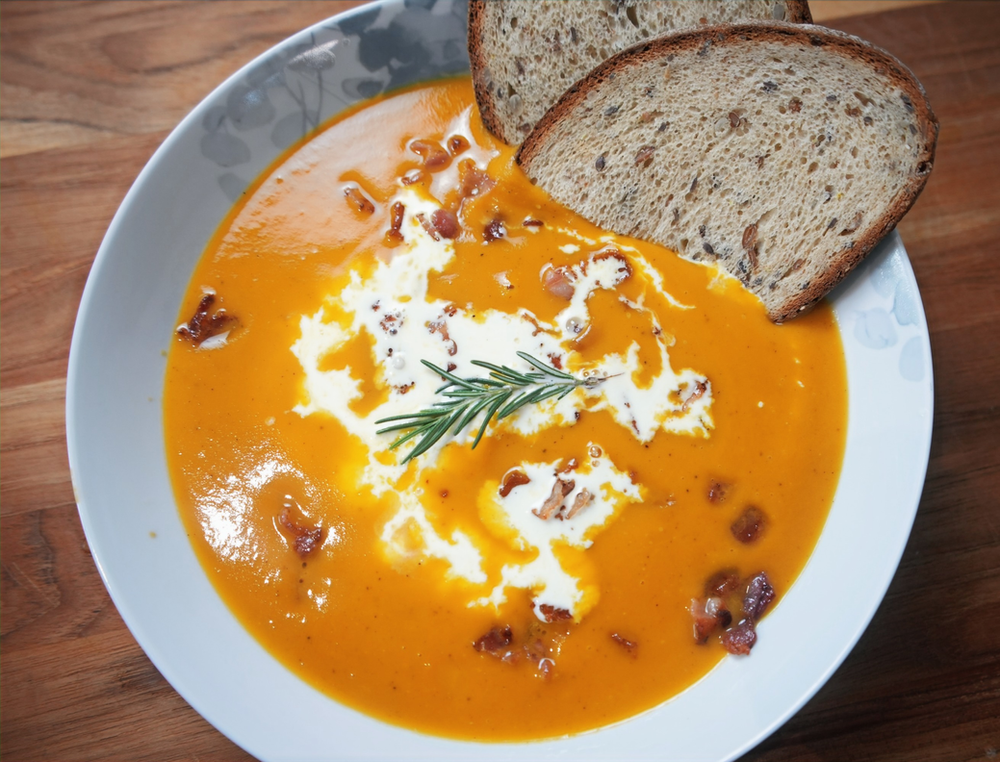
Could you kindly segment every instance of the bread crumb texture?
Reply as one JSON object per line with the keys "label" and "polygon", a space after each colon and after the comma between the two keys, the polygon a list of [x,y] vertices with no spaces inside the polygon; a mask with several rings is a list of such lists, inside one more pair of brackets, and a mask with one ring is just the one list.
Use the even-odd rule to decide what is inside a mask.
{"label": "bread crumb texture", "polygon": [[605,63],[565,95],[521,148],[517,158],[531,179],[562,203],[607,229],[666,245],[692,261],[716,261],[763,300],[773,321],[780,322],[805,311],[833,287],[897,223],[921,190],[932,165],[937,125],[920,85],[897,60],[859,39],[816,27],[766,23],[679,34],[636,47]]}
{"label": "bread crumb texture", "polygon": [[480,108],[491,131],[510,145],[520,145],[536,123],[570,86],[611,56],[641,42],[685,28],[741,21],[778,19],[796,22],[810,21],[807,3],[779,0],[589,0],[580,3],[563,0],[472,0],[470,7],[470,59]]}

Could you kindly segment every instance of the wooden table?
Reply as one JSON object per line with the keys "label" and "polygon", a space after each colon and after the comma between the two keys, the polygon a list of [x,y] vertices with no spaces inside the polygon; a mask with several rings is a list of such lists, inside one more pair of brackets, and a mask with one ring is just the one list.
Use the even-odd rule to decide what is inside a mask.
{"label": "wooden table", "polygon": [[[88,270],[109,222],[133,179],[172,127],[216,85],[241,65],[291,33],[356,3],[346,2],[3,2],[0,6],[0,390],[0,509],[2,717],[0,749],[7,760],[242,760],[250,757],[207,724],[163,679],[126,630],[100,580],[77,517],[68,470],[64,429],[65,376],[71,331]],[[871,40],[903,59],[923,82],[942,125],[936,165],[926,190],[900,228],[919,281],[930,327],[935,369],[935,428],[927,481],[910,542],[885,600],[859,644],[825,687],[786,725],[745,758],[755,760],[984,760],[1000,756],[1000,306],[1000,2],[838,3],[813,1],[815,19]],[[808,647],[809,627],[803,624],[803,647]]]}

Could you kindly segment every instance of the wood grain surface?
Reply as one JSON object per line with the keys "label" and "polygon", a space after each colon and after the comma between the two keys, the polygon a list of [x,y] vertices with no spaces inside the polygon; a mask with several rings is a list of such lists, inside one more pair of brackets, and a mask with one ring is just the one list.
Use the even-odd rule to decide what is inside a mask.
{"label": "wood grain surface", "polygon": [[[5,760],[247,760],[251,758],[210,726],[166,683],[129,634],[105,591],[83,535],[69,478],[64,427],[65,376],[72,327],[87,273],[108,224],[134,178],[173,126],[226,76],[286,36],[357,2],[146,2],[0,2],[0,724],[0,755]],[[942,125],[936,165],[924,194],[899,226],[920,285],[930,329],[935,371],[935,428],[926,483],[910,542],[884,602],[856,648],[817,696],[745,760],[851,760],[927,762],[1000,759],[1000,276],[1000,3],[816,2],[812,4],[816,20],[864,37],[897,55],[921,78]],[[809,648],[809,624],[803,623],[802,648]]]}

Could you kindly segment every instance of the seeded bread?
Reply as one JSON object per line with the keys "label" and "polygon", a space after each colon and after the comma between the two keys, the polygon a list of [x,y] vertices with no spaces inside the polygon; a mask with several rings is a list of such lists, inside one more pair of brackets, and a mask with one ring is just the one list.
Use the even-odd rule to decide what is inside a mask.
{"label": "seeded bread", "polygon": [[806,311],[834,287],[895,225],[915,201],[932,169],[938,126],[919,81],[891,55],[855,37],[816,26],[772,22],[702,28],[643,43],[608,60],[571,88],[544,117],[518,151],[517,161],[532,180],[560,202],[604,228],[665,245],[691,260],[716,261],[762,299],[772,320],[780,323]]}
{"label": "seeded bread", "polygon": [[781,19],[793,22],[812,22],[806,0],[469,0],[469,52],[476,97],[485,126],[508,144],[518,146],[545,112],[575,82],[612,55],[643,41],[687,27],[757,19]]}

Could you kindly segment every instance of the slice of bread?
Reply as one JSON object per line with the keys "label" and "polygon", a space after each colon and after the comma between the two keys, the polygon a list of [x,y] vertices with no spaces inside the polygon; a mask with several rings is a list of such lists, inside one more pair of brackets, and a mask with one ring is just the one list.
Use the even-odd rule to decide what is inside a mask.
{"label": "slice of bread", "polygon": [[793,22],[812,22],[806,0],[469,0],[469,52],[476,97],[483,120],[489,130],[510,145],[519,145],[546,111],[575,82],[612,55],[644,40],[689,27],[756,19],[781,19]]}
{"label": "slice of bread", "polygon": [[772,320],[780,323],[806,311],[834,287],[895,225],[916,200],[932,168],[938,125],[919,81],[891,55],[857,38],[817,26],[771,22],[702,28],[643,43],[610,59],[570,89],[544,117],[518,151],[517,160],[529,177],[557,200],[593,222],[612,231],[660,243],[693,260],[718,262],[762,299]]}

